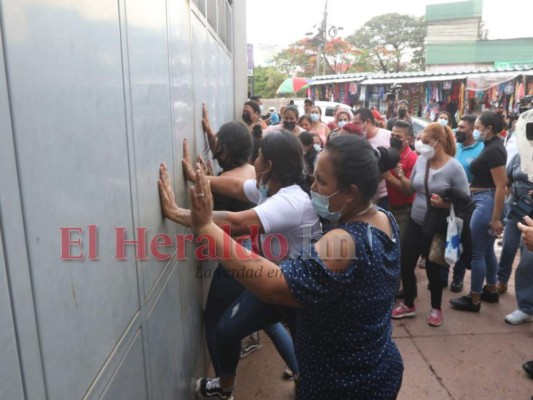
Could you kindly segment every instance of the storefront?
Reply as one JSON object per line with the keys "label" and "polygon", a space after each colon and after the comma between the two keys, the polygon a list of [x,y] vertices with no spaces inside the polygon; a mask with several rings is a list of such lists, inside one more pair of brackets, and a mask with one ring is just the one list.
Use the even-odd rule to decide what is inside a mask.
{"label": "storefront", "polygon": [[[458,118],[465,113],[478,113],[486,109],[500,109],[504,112],[518,111],[518,100],[526,95],[533,95],[533,66],[515,66],[504,70],[488,69],[444,73],[410,72],[387,74],[349,74],[315,78],[310,90],[311,96],[317,99],[341,102],[353,107],[364,106],[378,108],[388,119],[395,114],[398,100],[403,99],[408,100],[411,114],[433,120],[440,111],[445,110]],[[393,85],[400,87],[395,91]]]}

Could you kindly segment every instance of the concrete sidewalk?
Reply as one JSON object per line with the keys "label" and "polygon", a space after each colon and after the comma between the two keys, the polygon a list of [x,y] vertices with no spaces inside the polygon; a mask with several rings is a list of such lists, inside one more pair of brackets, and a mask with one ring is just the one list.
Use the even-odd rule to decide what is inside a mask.
{"label": "concrete sidewalk", "polygon": [[[449,305],[449,299],[459,296],[445,288],[443,295],[443,325],[438,328],[427,326],[426,315],[430,308],[430,298],[425,271],[417,267],[418,287],[419,296],[415,304],[418,312],[416,318],[393,321],[393,335],[402,355],[405,367],[402,388],[399,396],[400,400],[426,399],[437,400],[459,399],[508,400],[530,399],[533,394],[533,380],[529,379],[521,367],[524,361],[533,359],[533,323],[512,326],[505,323],[504,316],[516,309],[514,290],[514,273],[509,283],[509,292],[500,297],[500,302],[496,304],[483,303],[480,313],[470,313],[453,310]],[[281,378],[285,366],[264,332],[261,336],[263,347],[240,362],[235,400],[262,399],[294,399],[294,383]],[[462,295],[468,293],[470,272],[467,272],[467,280]]]}

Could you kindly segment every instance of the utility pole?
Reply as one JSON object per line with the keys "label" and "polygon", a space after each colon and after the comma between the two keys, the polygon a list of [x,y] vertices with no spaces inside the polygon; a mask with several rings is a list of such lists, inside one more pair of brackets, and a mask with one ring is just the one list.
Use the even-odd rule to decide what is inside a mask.
{"label": "utility pole", "polygon": [[[323,17],[321,24],[318,30],[317,38],[318,46],[317,50],[316,67],[315,74],[317,77],[320,73],[320,68],[321,56],[325,49],[324,49],[326,41],[327,19],[327,14],[328,0],[325,0],[325,5]],[[322,74],[325,74],[325,62],[323,65]]]}

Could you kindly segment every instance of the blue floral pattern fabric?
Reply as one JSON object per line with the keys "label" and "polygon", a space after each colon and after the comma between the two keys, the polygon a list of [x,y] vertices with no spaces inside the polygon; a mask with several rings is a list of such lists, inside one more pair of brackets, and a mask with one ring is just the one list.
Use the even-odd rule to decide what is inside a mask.
{"label": "blue floral pattern fabric", "polygon": [[334,227],[343,229],[351,234],[356,244],[356,256],[345,271],[335,272],[326,267],[314,248],[304,251],[298,258],[286,261],[280,266],[291,292],[301,306],[298,311],[295,345],[300,370],[301,382],[297,391],[297,399],[391,399],[395,397],[402,380],[403,364],[400,353],[392,340],[391,314],[400,277],[400,255],[398,227],[390,213],[386,213],[393,228],[392,237],[365,222],[352,222]]}

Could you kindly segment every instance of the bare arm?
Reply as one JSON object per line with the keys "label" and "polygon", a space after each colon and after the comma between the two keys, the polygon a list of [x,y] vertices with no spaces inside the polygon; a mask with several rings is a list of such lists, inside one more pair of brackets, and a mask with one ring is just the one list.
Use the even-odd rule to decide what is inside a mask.
{"label": "bare arm", "polygon": [[[245,180],[236,177],[228,176],[210,176],[209,178],[211,185],[211,189],[216,193],[222,194],[235,199],[243,201],[247,201],[249,200],[246,196],[244,190],[244,184]],[[196,175],[191,160],[187,139],[183,139],[183,153],[182,166],[185,179],[193,183],[196,181]]]}
{"label": "bare arm", "polygon": [[496,192],[495,190],[494,204],[491,221],[490,222],[491,227],[497,234],[501,234],[503,230],[503,225],[501,219],[504,203],[506,191],[506,185],[507,179],[505,166],[501,166],[491,169],[491,173],[495,186]]}
{"label": "bare arm", "polygon": [[[290,291],[286,280],[279,267],[270,261],[255,255],[250,252],[228,237],[224,237],[225,233],[211,220],[212,196],[209,188],[209,184],[202,171],[198,169],[197,174],[198,183],[196,188],[191,188],[191,201],[192,207],[191,220],[193,228],[198,234],[207,235],[216,242],[217,254],[224,254],[224,243],[231,243],[231,256],[219,259],[225,269],[234,273],[235,278],[259,298],[264,301],[276,304],[295,306],[299,305]],[[355,244],[352,237],[346,231],[334,229],[324,236],[315,246],[319,255],[329,269],[336,271],[344,271],[355,256]],[[261,274],[246,273],[246,271],[254,272],[261,269]],[[197,196],[203,192],[206,196]]]}
{"label": "bare arm", "polygon": [[[165,164],[161,164],[159,172],[160,177],[158,183],[160,195],[161,205],[163,216],[177,223],[187,226],[191,226],[191,215],[189,210],[180,207],[176,204],[175,197],[168,172]],[[229,226],[233,235],[249,233],[250,227],[257,226],[261,234],[265,231],[256,212],[252,209],[238,212],[218,211],[213,211],[213,220],[216,225],[221,226]],[[234,178],[224,178],[220,177],[220,179],[236,179]]]}
{"label": "bare arm", "polygon": [[395,169],[395,171],[401,184],[402,188],[402,192],[406,195],[411,195],[415,193],[410,180],[409,178],[405,177],[405,175],[401,164],[398,164]]}
{"label": "bare arm", "polygon": [[407,196],[411,195],[412,193],[405,188],[400,179],[396,177],[389,171],[386,172],[382,174],[382,176],[386,181],[386,182],[394,188],[399,191],[403,194]]}

